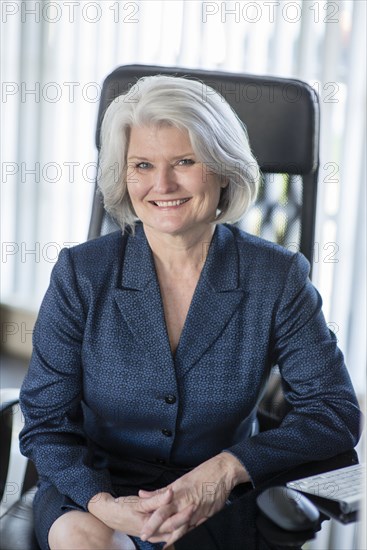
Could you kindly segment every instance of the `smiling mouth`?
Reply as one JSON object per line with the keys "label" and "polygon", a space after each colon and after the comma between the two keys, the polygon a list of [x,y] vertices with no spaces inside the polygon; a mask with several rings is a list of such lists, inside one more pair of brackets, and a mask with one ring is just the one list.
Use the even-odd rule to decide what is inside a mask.
{"label": "smiling mouth", "polygon": [[185,203],[191,199],[189,198],[186,198],[182,199],[174,200],[160,201],[162,200],[154,201],[148,201],[155,205],[161,208],[166,207],[176,207],[181,205]]}

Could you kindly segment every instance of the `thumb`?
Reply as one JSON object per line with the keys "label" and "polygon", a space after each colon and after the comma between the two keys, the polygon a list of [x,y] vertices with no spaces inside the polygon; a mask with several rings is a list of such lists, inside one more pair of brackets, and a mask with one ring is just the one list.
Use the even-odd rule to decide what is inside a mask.
{"label": "thumb", "polygon": [[160,493],[163,491],[162,489],[151,491],[140,489],[138,495],[139,493],[139,497],[144,498],[151,498],[151,497]]}
{"label": "thumb", "polygon": [[[139,498],[140,507],[143,512],[147,513],[153,512],[161,506],[167,504],[171,501],[173,496],[173,492],[171,488],[165,488],[152,492],[140,490],[139,493],[140,500]],[[146,495],[140,494],[144,492],[149,494]]]}

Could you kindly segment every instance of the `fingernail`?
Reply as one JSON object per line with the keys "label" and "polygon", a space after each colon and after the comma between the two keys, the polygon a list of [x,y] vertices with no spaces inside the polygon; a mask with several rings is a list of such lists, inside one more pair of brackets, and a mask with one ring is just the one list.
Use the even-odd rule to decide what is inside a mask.
{"label": "fingernail", "polygon": [[141,535],[140,538],[142,541],[146,541],[147,537],[147,536],[145,533]]}

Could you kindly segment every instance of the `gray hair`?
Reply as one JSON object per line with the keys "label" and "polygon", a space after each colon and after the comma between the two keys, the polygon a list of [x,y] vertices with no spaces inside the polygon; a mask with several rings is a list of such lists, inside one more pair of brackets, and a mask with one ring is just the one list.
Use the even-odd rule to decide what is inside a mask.
{"label": "gray hair", "polygon": [[105,209],[117,222],[123,230],[129,225],[133,231],[137,219],[128,194],[126,181],[127,165],[127,154],[129,143],[130,129],[134,126],[152,126],[170,125],[187,131],[195,154],[203,165],[229,184],[222,190],[215,223],[233,223],[241,218],[251,203],[255,200],[259,183],[259,167],[251,151],[245,127],[231,107],[219,93],[200,81],[179,77],[157,75],[141,78],[131,87],[127,93],[117,97],[108,107],[104,116],[101,128],[101,145],[98,184],[104,199]]}

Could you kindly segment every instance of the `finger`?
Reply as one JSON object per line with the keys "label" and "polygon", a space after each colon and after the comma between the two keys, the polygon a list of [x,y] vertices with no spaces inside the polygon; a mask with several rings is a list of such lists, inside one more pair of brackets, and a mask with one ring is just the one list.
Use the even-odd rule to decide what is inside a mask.
{"label": "finger", "polygon": [[139,490],[139,496],[142,498],[149,498],[162,492],[165,488],[161,489],[150,491],[142,489]]}
{"label": "finger", "polygon": [[172,501],[173,493],[172,489],[168,489],[163,492],[157,493],[156,491],[155,494],[149,498],[140,498],[139,504],[140,510],[145,513],[149,513],[157,511],[156,510]]}
{"label": "finger", "polygon": [[154,511],[146,523],[145,523],[141,532],[140,538],[143,540],[147,540],[150,536],[154,535],[164,522],[172,515],[176,514],[176,504],[172,503],[160,507]]}
{"label": "finger", "polygon": [[209,519],[208,517],[204,516],[204,517],[200,519],[200,520],[196,522],[195,527],[197,527]]}
{"label": "finger", "polygon": [[150,491],[142,489],[139,490],[139,496],[142,498],[149,498],[153,496],[161,494],[163,492],[167,491],[168,489],[172,489],[171,485],[168,485],[159,489]]}
{"label": "finger", "polygon": [[173,532],[186,525],[190,528],[190,521],[193,515],[195,508],[194,504],[191,504],[181,511],[175,514],[170,516],[167,520],[160,525],[160,531],[163,532],[173,533]]}
{"label": "finger", "polygon": [[168,544],[172,544],[174,542],[171,538],[175,533],[175,541],[185,533],[191,529],[189,523],[189,519],[193,512],[194,506],[190,505],[184,510],[178,514],[175,515],[171,524],[170,520],[163,525],[168,526],[169,530],[161,525],[158,531],[149,536],[147,540],[152,543],[158,540],[164,541]]}
{"label": "finger", "polygon": [[187,525],[183,526],[174,532],[167,540],[166,538],[166,543],[163,548],[163,550],[167,550],[171,549],[171,545],[172,545],[190,530],[188,526]]}
{"label": "finger", "polygon": [[139,497],[142,498],[149,498],[157,494],[158,494],[158,492],[157,490],[151,491],[140,489],[138,493]]}

